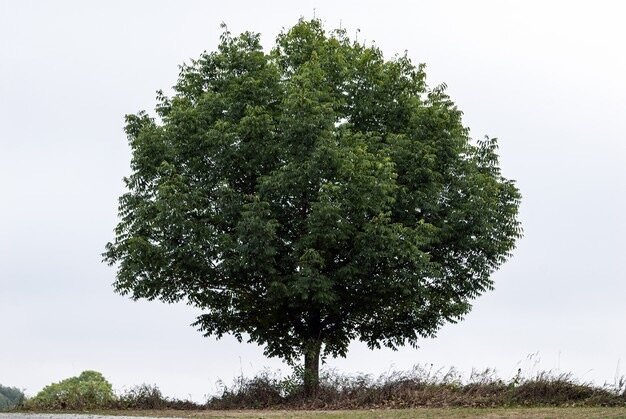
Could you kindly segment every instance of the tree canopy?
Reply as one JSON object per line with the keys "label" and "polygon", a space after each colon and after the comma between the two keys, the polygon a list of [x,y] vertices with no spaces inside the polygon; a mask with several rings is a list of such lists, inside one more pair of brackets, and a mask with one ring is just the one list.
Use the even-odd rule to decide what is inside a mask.
{"label": "tree canopy", "polygon": [[24,401],[25,397],[23,391],[17,388],[0,385],[0,411],[7,410],[18,406]]}
{"label": "tree canopy", "polygon": [[405,53],[386,60],[379,48],[351,41],[342,30],[327,32],[318,20],[301,21],[278,36],[274,48],[264,52],[259,34],[247,32],[235,37],[225,29],[217,49],[182,67],[171,98],[159,92],[155,117],[143,112],[126,116],[126,131],[132,151],[131,175],[124,179],[128,192],[121,197],[115,239],[106,246],[105,261],[118,267],[115,291],[136,299],[158,299],[168,302],[184,301],[204,311],[194,323],[204,334],[220,337],[227,333],[264,346],[266,355],[292,361],[304,355],[306,368],[315,383],[319,355],[345,356],[349,343],[357,338],[372,348],[417,344],[421,338],[434,336],[443,323],[459,321],[471,308],[471,300],[492,287],[491,275],[509,256],[522,232],[517,217],[520,195],[513,181],[501,176],[495,138],[474,142],[462,122],[462,113],[445,92],[445,84],[432,88],[426,84],[424,65],[415,66]]}
{"label": "tree canopy", "polygon": [[50,384],[45,387],[35,396],[29,399],[26,404],[28,409],[43,410],[61,410],[65,409],[76,410],[80,410],[100,408],[109,406],[114,401],[115,397],[111,384],[99,372],[87,370],[82,372],[79,376],[71,377],[63,380],[59,382]]}

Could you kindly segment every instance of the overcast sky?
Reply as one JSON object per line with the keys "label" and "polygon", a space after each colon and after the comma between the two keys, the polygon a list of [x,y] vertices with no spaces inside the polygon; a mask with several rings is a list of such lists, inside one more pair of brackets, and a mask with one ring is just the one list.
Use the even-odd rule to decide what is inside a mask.
{"label": "overcast sky", "polygon": [[540,369],[571,371],[580,379],[613,382],[616,373],[626,373],[624,250],[626,199],[625,131],[626,111],[625,5],[618,1],[428,1],[275,1],[271,2],[131,1],[0,1],[0,384],[25,388],[31,396],[47,384],[90,369],[101,371],[118,389],[145,382],[158,384],[165,394],[202,401],[205,394],[215,392],[218,378],[230,382],[236,374],[250,375],[263,368],[289,370],[277,360],[266,360],[258,346],[204,338],[189,325],[198,313],[189,307],[152,302],[133,302],[112,292],[115,270],[100,262],[105,243],[112,239],[117,217],[117,198],[124,190],[121,178],[129,173],[130,152],[122,129],[124,114],[154,108],[156,91],[174,85],[180,64],[217,45],[222,20],[234,34],[246,30],[260,32],[268,49],[281,28],[292,26],[300,16],[321,18],[329,30],[341,25],[367,43],[375,41],[388,57],[406,50],[415,63],[425,62],[431,86],[445,81],[475,139],[487,135],[499,137],[503,175],[517,180],[523,195],[521,218],[525,233],[512,257],[495,276],[495,290],[480,297],[465,321],[443,327],[437,339],[425,340],[419,349],[371,351],[355,342],[346,359],[331,360],[328,365],[344,372],[374,373],[432,363],[436,367],[454,366],[467,374],[474,368],[494,367],[505,377]]}

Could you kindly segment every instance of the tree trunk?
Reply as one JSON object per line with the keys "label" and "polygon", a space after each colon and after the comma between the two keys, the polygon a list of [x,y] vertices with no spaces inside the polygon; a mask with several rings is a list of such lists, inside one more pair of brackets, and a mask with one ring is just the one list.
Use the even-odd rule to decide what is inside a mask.
{"label": "tree trunk", "polygon": [[319,364],[321,345],[322,341],[311,341],[306,345],[304,357],[304,393],[306,397],[312,397],[317,394],[319,387]]}

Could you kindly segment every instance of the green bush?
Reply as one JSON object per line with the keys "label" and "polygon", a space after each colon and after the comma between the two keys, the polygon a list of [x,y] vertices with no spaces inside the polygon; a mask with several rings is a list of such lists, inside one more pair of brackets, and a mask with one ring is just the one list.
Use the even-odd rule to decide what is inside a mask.
{"label": "green bush", "polygon": [[38,410],[77,410],[109,407],[114,403],[115,399],[111,384],[103,377],[101,373],[94,371],[84,371],[77,377],[69,378],[57,383],[53,383],[47,386],[34,397],[26,402],[26,407]]}
{"label": "green bush", "polygon": [[8,387],[0,385],[0,411],[5,410],[11,409],[22,404],[24,400],[24,393],[20,390],[16,388],[12,387]]}

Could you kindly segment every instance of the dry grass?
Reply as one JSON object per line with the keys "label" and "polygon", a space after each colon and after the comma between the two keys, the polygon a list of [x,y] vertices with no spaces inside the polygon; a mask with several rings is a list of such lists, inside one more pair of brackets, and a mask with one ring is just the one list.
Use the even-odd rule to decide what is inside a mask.
{"label": "dry grass", "polygon": [[623,386],[601,387],[579,382],[570,375],[541,373],[525,379],[519,375],[507,381],[499,380],[492,370],[475,373],[465,382],[453,368],[446,371],[417,367],[408,372],[393,372],[374,379],[369,376],[346,376],[335,373],[327,373],[322,377],[318,394],[315,398],[304,398],[297,380],[292,377],[282,378],[266,373],[251,379],[239,378],[232,386],[223,388],[222,394],[209,400],[206,407],[213,410],[252,409],[298,409],[303,410],[390,409],[453,407],[532,407],[551,406],[626,407],[626,397]]}
{"label": "dry grass", "polygon": [[189,418],[199,418],[274,419],[290,418],[295,419],[310,419],[314,418],[325,419],[413,419],[457,418],[527,418],[531,419],[548,418],[626,418],[626,408],[622,407],[605,408],[585,407],[560,407],[558,408],[427,408],[392,410],[309,411],[269,410],[232,410],[222,411],[212,410],[190,411],[164,410],[109,411],[100,413],[114,415]]}
{"label": "dry grass", "polygon": [[[407,372],[392,372],[376,378],[369,376],[347,376],[330,371],[322,375],[318,394],[311,398],[303,397],[301,379],[297,373],[287,377],[267,372],[249,379],[240,376],[230,387],[223,384],[221,394],[202,404],[164,397],[157,386],[140,385],[131,389],[97,408],[122,414],[145,414],[175,417],[307,418],[312,417],[345,418],[512,417],[626,417],[626,381],[620,380],[612,386],[600,387],[578,381],[570,375],[542,373],[523,378],[520,373],[506,381],[499,379],[491,369],[472,374],[468,380],[462,380],[461,375],[454,370],[434,370],[418,366]],[[56,405],[32,407],[27,402],[20,410],[54,410]]]}

